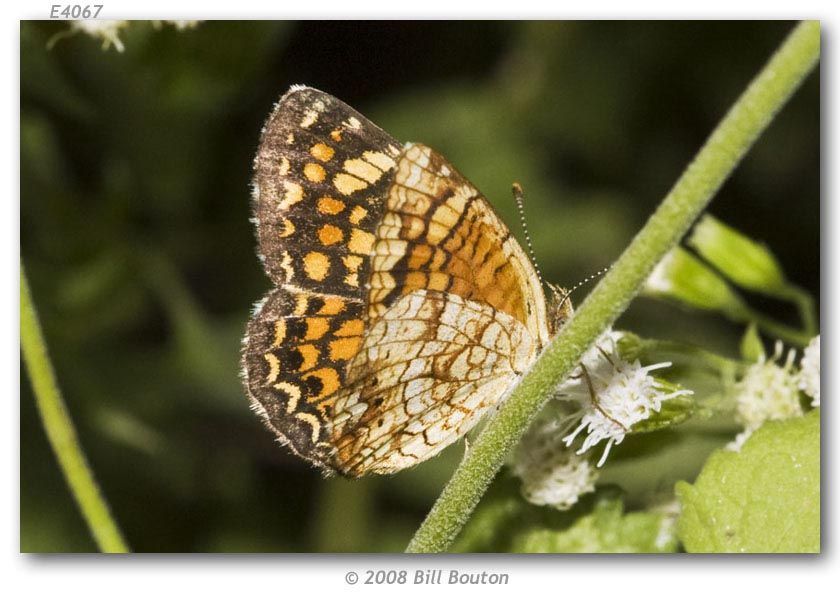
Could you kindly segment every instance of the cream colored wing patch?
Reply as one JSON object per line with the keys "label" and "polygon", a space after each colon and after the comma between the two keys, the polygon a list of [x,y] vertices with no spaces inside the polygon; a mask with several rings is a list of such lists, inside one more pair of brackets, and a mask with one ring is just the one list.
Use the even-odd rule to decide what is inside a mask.
{"label": "cream colored wing patch", "polygon": [[468,300],[445,292],[417,290],[397,300],[371,327],[359,352],[348,365],[348,379],[334,399],[330,436],[335,450],[332,460],[334,467],[345,474],[359,476],[368,473],[392,473],[432,457],[472,428],[488,409],[501,400],[535,358],[536,344],[524,325],[511,316],[488,305]]}

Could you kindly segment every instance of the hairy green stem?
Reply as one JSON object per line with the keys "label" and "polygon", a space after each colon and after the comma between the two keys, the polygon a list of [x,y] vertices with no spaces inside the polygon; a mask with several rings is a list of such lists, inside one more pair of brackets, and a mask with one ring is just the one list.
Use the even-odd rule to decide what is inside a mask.
{"label": "hairy green stem", "polygon": [[109,553],[121,553],[129,550],[102,494],[96,483],[79,442],[72,422],[59,390],[23,267],[21,262],[20,287],[20,330],[22,354],[34,392],[37,408],[51,446],[57,458],[65,479],[100,550]]}
{"label": "hairy green stem", "polygon": [[478,437],[409,544],[406,551],[425,553],[446,551],[468,518],[502,464],[507,453],[520,438],[557,385],[567,377],[584,353],[626,308],[656,264],[678,242],[777,112],[814,66],[819,58],[820,26],[818,22],[803,22],[798,25],[729,111],[657,209],[618,260],[536,362]]}

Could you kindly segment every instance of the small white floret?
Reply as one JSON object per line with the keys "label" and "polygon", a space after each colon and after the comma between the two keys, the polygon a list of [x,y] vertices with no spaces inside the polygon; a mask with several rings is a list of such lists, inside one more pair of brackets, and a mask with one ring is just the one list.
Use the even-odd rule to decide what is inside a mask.
{"label": "small white floret", "polygon": [[755,430],[767,421],[782,420],[802,415],[803,411],[799,399],[799,378],[794,369],[795,352],[791,349],[786,354],[783,362],[781,362],[784,351],[782,343],[777,341],[774,353],[769,359],[763,356],[754,364],[749,367],[742,378],[736,385],[736,419],[744,426],[744,430],[731,442],[727,445],[727,449],[738,451]]}

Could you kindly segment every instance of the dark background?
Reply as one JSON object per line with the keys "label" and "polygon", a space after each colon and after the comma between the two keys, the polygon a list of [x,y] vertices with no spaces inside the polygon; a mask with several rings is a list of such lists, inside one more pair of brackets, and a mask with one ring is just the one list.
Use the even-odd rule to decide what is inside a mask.
{"label": "dark background", "polygon": [[[439,150],[481,189],[519,236],[509,184],[522,182],[536,254],[546,279],[569,286],[613,262],[741,91],[793,25],[785,22],[567,22],[206,22],[186,31],[137,22],[121,33],[126,52],[102,51],[100,41],[78,34],[46,47],[63,23],[34,22],[21,24],[21,251],[61,387],[93,469],[132,548],[138,551],[401,551],[461,457],[461,443],[417,468],[389,477],[329,481],[276,445],[249,408],[237,374],[239,345],[251,306],[270,288],[255,256],[255,240],[249,219],[249,178],[260,129],[273,104],[291,84],[303,83],[328,91],[360,110],[400,140],[423,142]],[[819,296],[820,143],[819,75],[813,74],[712,202],[711,213],[772,247],[791,279]],[[21,369],[21,549],[25,551],[91,551],[95,548],[52,456],[36,414],[29,381]],[[680,478],[692,479],[708,453],[731,433],[698,429],[640,444],[629,440],[614,450],[601,480],[623,485],[630,509]],[[653,300],[638,299],[619,324],[643,336],[690,340],[734,356],[742,329],[715,316],[692,314]],[[794,318],[787,308],[753,299],[780,319]]]}

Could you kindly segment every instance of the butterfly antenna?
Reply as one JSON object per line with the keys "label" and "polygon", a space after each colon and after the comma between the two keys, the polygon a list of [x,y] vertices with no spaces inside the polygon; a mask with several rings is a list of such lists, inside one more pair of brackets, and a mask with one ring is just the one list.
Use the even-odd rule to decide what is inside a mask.
{"label": "butterfly antenna", "polygon": [[588,276],[582,280],[566,291],[561,300],[560,304],[564,303],[571,295],[575,291],[584,285],[608,272],[611,266],[603,268],[595,273]]}
{"label": "butterfly antenna", "polygon": [[527,226],[524,207],[524,193],[520,184],[514,181],[512,188],[514,199],[516,203],[519,214],[521,225],[523,231],[527,249],[529,256],[541,283],[544,283],[536,258],[529,232]]}

